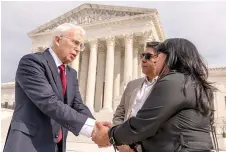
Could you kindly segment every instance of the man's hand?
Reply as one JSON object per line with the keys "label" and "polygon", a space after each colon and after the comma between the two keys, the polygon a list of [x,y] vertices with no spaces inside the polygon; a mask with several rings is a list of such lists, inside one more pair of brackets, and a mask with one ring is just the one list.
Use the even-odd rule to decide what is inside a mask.
{"label": "man's hand", "polygon": [[104,121],[102,122],[101,123],[101,124],[109,128],[112,128],[113,126],[111,122]]}
{"label": "man's hand", "polygon": [[[96,122],[96,124],[94,130],[92,134],[92,140],[100,147],[106,147],[111,146],[110,142],[108,141],[110,140],[108,135],[109,127],[105,126],[100,122]],[[108,125],[106,124],[110,125],[108,123],[104,123],[104,124]]]}
{"label": "man's hand", "polygon": [[124,145],[116,147],[119,149],[119,152],[134,152],[133,148],[132,150],[128,145]]}

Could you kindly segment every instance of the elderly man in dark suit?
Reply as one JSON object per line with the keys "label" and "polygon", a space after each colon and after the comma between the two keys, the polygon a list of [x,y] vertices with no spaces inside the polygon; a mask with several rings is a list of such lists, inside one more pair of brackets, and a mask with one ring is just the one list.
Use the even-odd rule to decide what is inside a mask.
{"label": "elderly man in dark suit", "polygon": [[16,105],[8,133],[4,149],[4,152],[66,152],[66,141],[68,130],[77,136],[80,134],[91,138],[95,125],[95,121],[89,109],[83,104],[79,90],[77,76],[77,72],[69,66],[67,64],[73,61],[79,53],[84,47],[84,40],[85,32],[81,27],[68,23],[64,23],[56,28],[53,34],[53,39],[52,46],[43,52],[25,55],[20,61],[16,74],[15,84],[16,82],[15,91],[15,95]]}

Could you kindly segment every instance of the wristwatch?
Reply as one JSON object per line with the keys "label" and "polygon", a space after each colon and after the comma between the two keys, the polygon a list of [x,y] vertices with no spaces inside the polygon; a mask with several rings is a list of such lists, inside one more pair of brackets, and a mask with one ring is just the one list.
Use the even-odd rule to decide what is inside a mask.
{"label": "wristwatch", "polygon": [[115,141],[113,135],[114,133],[112,128],[111,128],[108,133],[109,137],[110,137],[109,142],[113,145],[115,152],[118,150],[117,146],[115,145]]}
{"label": "wristwatch", "polygon": [[113,145],[115,145],[115,141],[113,137],[110,137],[110,143]]}

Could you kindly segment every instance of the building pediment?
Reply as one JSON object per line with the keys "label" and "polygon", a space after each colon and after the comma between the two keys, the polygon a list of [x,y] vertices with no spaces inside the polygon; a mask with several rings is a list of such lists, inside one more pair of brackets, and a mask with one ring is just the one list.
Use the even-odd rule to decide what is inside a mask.
{"label": "building pediment", "polygon": [[59,25],[67,22],[68,23],[73,23],[82,25],[93,24],[93,23],[108,20],[108,21],[114,19],[124,17],[135,16],[143,14],[147,14],[155,12],[158,10],[154,9],[142,8],[133,7],[117,6],[108,5],[90,4],[86,3],[82,5],[58,17],[54,19],[43,25],[42,25],[28,33],[29,36],[32,35],[39,33],[50,31]]}

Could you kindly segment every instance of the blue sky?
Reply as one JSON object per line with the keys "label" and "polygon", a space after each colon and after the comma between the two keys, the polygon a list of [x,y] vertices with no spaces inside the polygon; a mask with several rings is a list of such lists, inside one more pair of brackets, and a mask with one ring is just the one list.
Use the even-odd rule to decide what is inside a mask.
{"label": "blue sky", "polygon": [[112,5],[126,6],[150,8],[155,8],[159,11],[160,18],[166,38],[177,37],[182,37],[191,40],[196,46],[210,67],[226,66],[226,51],[225,47],[226,37],[226,21],[225,17],[226,13],[226,2],[221,1],[217,2],[212,1],[204,2],[162,2],[156,2],[152,1],[148,2],[137,1],[122,1],[94,2],[96,1],[88,2],[78,2],[74,1],[62,2],[60,1],[56,2],[50,1],[44,2],[1,2],[1,21],[2,19],[1,28],[1,83],[14,81],[16,70],[20,59],[24,54],[30,53],[31,41],[27,35],[28,32],[45,23],[75,8],[84,3],[88,3]]}

